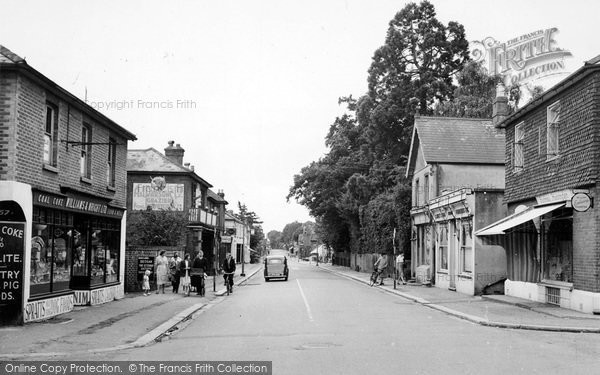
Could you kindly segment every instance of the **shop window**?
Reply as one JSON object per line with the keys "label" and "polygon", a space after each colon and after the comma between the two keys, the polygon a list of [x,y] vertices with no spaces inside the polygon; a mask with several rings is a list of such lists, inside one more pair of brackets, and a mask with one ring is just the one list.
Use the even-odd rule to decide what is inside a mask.
{"label": "shop window", "polygon": [[64,212],[38,208],[34,208],[32,229],[33,233],[31,244],[30,281],[30,287],[31,295],[50,293],[68,289],[71,276],[72,232],[72,215]]}
{"label": "shop window", "polygon": [[92,284],[114,282],[119,280],[119,274],[120,232],[117,228],[117,225],[111,221],[98,221],[93,223],[91,233],[91,280]]}
{"label": "shop window", "polygon": [[560,112],[560,102],[557,102],[548,107],[547,112],[547,150],[546,148],[547,159],[551,159],[557,157],[559,154],[559,134]]}
{"label": "shop window", "polygon": [[461,273],[473,273],[473,262],[472,239],[473,241],[472,232],[472,227],[469,222],[461,225],[459,242],[460,244],[460,267]]}
{"label": "shop window", "polygon": [[80,170],[80,174],[82,178],[91,179],[91,147],[92,137],[91,128],[88,124],[84,123],[82,127],[81,138],[81,147]]}
{"label": "shop window", "polygon": [[46,112],[44,138],[44,149],[43,158],[44,164],[55,167],[57,165],[58,133],[58,110],[56,106],[48,103],[46,105]]}
{"label": "shop window", "polygon": [[550,217],[543,220],[543,241],[542,245],[543,255],[543,269],[544,279],[548,281],[557,281],[573,283],[573,222],[572,218],[573,212],[572,208],[565,208],[551,212]]}
{"label": "shop window", "polygon": [[524,123],[521,123],[515,126],[514,145],[514,153],[513,168],[516,173],[522,170],[524,166]]}
{"label": "shop window", "polygon": [[448,224],[440,224],[438,227],[438,252],[440,261],[439,264],[439,269],[446,271],[448,270]]}
{"label": "shop window", "polygon": [[79,227],[77,229],[73,229],[73,276],[88,276],[87,247],[86,229]]}
{"label": "shop window", "polygon": [[116,143],[113,138],[109,138],[108,146],[107,169],[107,184],[110,188],[115,186],[116,166]]}

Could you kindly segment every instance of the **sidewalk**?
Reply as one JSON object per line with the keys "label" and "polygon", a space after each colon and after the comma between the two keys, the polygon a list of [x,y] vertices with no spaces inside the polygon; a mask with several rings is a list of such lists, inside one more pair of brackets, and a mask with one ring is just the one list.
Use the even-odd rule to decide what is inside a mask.
{"label": "sidewalk", "polygon": [[[148,345],[169,335],[171,330],[177,330],[177,325],[190,319],[201,313],[219,301],[219,297],[226,293],[222,276],[216,276],[216,291],[213,291],[213,278],[209,276],[206,281],[206,297],[200,297],[193,294],[185,298],[183,293],[173,294],[169,286],[163,294],[152,294],[145,296],[141,293],[127,293],[123,299],[96,306],[77,306],[74,311],[37,323],[32,323],[22,326],[0,327],[0,359],[10,359],[23,358],[36,359],[41,356],[45,357],[113,351]],[[245,277],[240,277],[241,265],[237,266],[234,282],[237,287],[262,270],[262,263],[244,265]]]}
{"label": "sidewalk", "polygon": [[[422,305],[471,322],[486,326],[506,328],[566,332],[600,333],[600,315],[586,314],[546,304],[503,295],[471,296],[440,288],[409,284],[403,286],[401,282],[397,282],[396,290],[393,286],[393,279],[387,278],[384,286],[375,286],[385,291],[413,301]],[[357,272],[345,267],[320,263],[319,268],[369,285],[370,273]]]}

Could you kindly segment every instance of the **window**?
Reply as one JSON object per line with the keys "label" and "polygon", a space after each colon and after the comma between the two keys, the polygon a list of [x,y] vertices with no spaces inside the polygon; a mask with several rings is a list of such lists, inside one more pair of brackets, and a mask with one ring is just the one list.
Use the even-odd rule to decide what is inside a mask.
{"label": "window", "polygon": [[69,289],[71,274],[71,260],[73,237],[73,215],[65,212],[34,207],[33,218],[33,234],[31,242],[30,287],[31,295],[56,292]]}
{"label": "window", "polygon": [[460,267],[461,273],[473,273],[473,264],[472,239],[473,241],[472,232],[472,227],[469,222],[465,222],[467,223],[462,223],[460,231],[460,237],[459,241],[460,245]]}
{"label": "window", "polygon": [[551,159],[557,157],[559,154],[559,134],[560,112],[560,102],[557,102],[548,107],[547,112],[547,147],[546,151],[547,155],[547,159]]}
{"label": "window", "polygon": [[44,131],[44,149],[43,160],[46,165],[55,166],[57,165],[58,135],[58,111],[56,106],[47,103],[46,106],[45,133]]}
{"label": "window", "polygon": [[513,168],[516,173],[522,170],[524,165],[524,149],[523,151],[524,145],[524,123],[521,123],[515,126],[514,145],[514,155]]}
{"label": "window", "polygon": [[447,271],[448,269],[448,228],[447,224],[440,224],[438,227],[438,236],[439,234],[438,243],[438,252],[440,261],[439,265],[439,269]]}
{"label": "window", "polygon": [[115,139],[109,138],[108,147],[107,170],[107,185],[111,187],[115,187],[116,164],[115,162],[116,158],[116,144]]}
{"label": "window", "polygon": [[414,202],[415,202],[414,206],[419,206],[419,194],[420,190],[419,181],[417,178],[415,181],[415,190],[414,197],[415,195]]}
{"label": "window", "polygon": [[424,177],[424,204],[427,204],[429,200],[429,176],[427,173]]}
{"label": "window", "polygon": [[550,217],[542,220],[543,228],[542,248],[543,254],[543,271],[544,279],[548,281],[559,281],[573,283],[573,208],[562,208],[552,212]]}
{"label": "window", "polygon": [[80,169],[80,173],[81,177],[89,179],[91,178],[91,127],[84,123],[82,128],[81,139],[81,150]]}

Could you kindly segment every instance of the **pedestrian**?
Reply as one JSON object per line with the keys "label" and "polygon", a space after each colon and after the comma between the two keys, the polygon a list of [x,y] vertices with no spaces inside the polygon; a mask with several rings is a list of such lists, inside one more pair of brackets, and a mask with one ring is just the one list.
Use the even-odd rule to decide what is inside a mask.
{"label": "pedestrian", "polygon": [[377,271],[379,275],[377,275],[381,277],[380,285],[384,285],[384,272],[387,267],[388,263],[386,254],[382,252],[377,260],[374,265],[374,267]]}
{"label": "pedestrian", "polygon": [[190,295],[191,283],[190,272],[192,267],[192,263],[190,259],[190,255],[185,253],[184,260],[179,263],[180,272],[181,278],[181,283],[183,290],[184,294],[186,297]]}
{"label": "pedestrian", "polygon": [[168,281],[168,260],[165,255],[165,250],[161,250],[158,256],[155,261],[155,270],[157,289],[156,293],[158,294],[160,289],[164,295],[165,290],[165,286]]}
{"label": "pedestrian", "polygon": [[173,256],[170,261],[169,264],[169,268],[172,286],[173,288],[172,292],[177,294],[179,289],[180,279],[180,274],[179,263],[181,262],[181,258],[179,258],[178,253],[174,252]]}
{"label": "pedestrian", "polygon": [[191,281],[192,285],[196,288],[197,295],[204,296],[204,279],[207,275],[205,274],[208,269],[208,264],[207,260],[203,256],[203,252],[199,251],[194,261],[192,266],[191,277]]}
{"label": "pedestrian", "polygon": [[226,257],[224,261],[222,266],[224,273],[224,279],[225,285],[226,287],[228,282],[229,283],[230,289],[230,293],[234,292],[233,291],[233,273],[235,272],[236,266],[235,260],[233,258],[231,254],[231,252],[227,252]]}
{"label": "pedestrian", "polygon": [[406,285],[406,282],[404,274],[404,255],[405,254],[401,253],[396,257],[396,264],[397,280],[398,278],[402,281],[403,285]]}
{"label": "pedestrian", "polygon": [[150,281],[149,279],[151,272],[150,270],[146,270],[143,277],[143,281],[142,288],[144,292],[144,296],[148,296],[150,293]]}

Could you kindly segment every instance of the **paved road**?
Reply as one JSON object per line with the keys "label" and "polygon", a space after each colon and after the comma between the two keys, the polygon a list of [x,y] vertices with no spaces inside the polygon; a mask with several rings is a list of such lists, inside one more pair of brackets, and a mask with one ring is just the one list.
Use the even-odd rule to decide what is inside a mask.
{"label": "paved road", "polygon": [[148,347],[77,359],[146,360],[272,360],[274,374],[297,374],[440,373],[481,374],[534,373],[553,374],[557,373],[588,374],[600,369],[600,335],[508,330],[475,325],[383,292],[294,260],[290,262],[290,279],[286,282],[280,281],[264,282],[259,272],[247,285],[236,289],[233,295],[221,298],[167,340]]}

